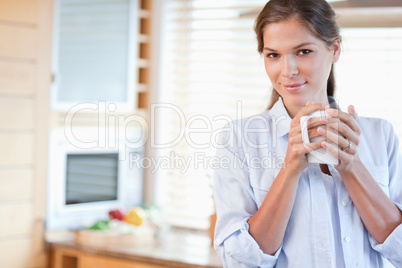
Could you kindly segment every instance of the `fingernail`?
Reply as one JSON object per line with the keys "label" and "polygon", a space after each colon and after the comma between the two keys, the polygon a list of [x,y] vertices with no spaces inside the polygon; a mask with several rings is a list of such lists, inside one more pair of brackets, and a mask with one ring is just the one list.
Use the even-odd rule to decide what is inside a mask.
{"label": "fingernail", "polygon": [[328,118],[324,116],[321,117],[321,122],[328,122]]}
{"label": "fingernail", "polygon": [[326,148],[328,145],[329,144],[325,141],[323,141],[322,144],[322,146]]}
{"label": "fingernail", "polygon": [[326,109],[326,113],[330,115],[332,115],[336,112],[332,109],[328,109],[327,111]]}
{"label": "fingernail", "polygon": [[318,130],[319,133],[324,134],[325,132],[325,130],[321,127],[319,127]]}

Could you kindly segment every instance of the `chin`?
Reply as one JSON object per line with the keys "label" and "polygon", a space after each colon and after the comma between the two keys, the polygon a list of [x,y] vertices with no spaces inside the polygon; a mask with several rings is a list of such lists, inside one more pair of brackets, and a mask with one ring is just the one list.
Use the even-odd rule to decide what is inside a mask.
{"label": "chin", "polygon": [[309,99],[308,98],[304,98],[301,96],[290,96],[292,97],[283,98],[285,103],[288,105],[296,107],[301,107],[305,106],[305,105]]}

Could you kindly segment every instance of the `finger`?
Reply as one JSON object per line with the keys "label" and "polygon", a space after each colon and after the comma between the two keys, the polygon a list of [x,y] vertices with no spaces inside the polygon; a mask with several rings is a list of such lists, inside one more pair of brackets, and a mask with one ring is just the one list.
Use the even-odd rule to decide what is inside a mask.
{"label": "finger", "polygon": [[322,144],[320,143],[323,141],[315,141],[317,142],[308,143],[304,143],[302,144],[304,148],[304,154],[307,153],[311,152],[312,151],[317,150],[322,148]]}
{"label": "finger", "polygon": [[354,106],[353,105],[349,105],[348,108],[348,113],[353,116],[354,119],[356,120],[358,116],[358,115],[356,111]]}
{"label": "finger", "polygon": [[344,122],[354,131],[358,132],[360,131],[360,127],[358,125],[356,120],[351,114],[340,111],[341,110],[333,109],[332,108],[327,110],[326,111],[328,115],[339,119]]}
{"label": "finger", "polygon": [[322,141],[322,147],[323,147],[329,152],[336,157],[342,162],[347,162],[350,160],[351,154],[347,153],[348,152],[343,151],[333,144],[329,142],[325,141]]}
{"label": "finger", "polygon": [[324,125],[328,123],[330,119],[332,119],[331,117],[327,116],[321,116],[319,117],[314,117],[307,120],[307,128],[309,129]]}
{"label": "finger", "polygon": [[319,133],[317,128],[312,128],[314,129],[309,129],[308,132],[308,136],[310,140],[318,137],[322,137],[323,135],[320,133]]}
{"label": "finger", "polygon": [[[338,131],[339,130],[333,128],[329,125],[325,126],[321,126],[314,130],[318,133],[317,134],[326,138],[330,137],[329,136],[334,138],[334,140],[335,140],[341,137],[346,139],[343,135],[343,134]],[[313,129],[312,131],[314,131]]]}
{"label": "finger", "polygon": [[344,146],[342,149],[343,152],[353,155],[357,153],[357,146],[353,143],[352,142],[347,140],[347,144],[345,148]]}
{"label": "finger", "polygon": [[[304,143],[303,138],[301,134],[301,131],[298,132],[300,133],[296,133],[293,135],[289,135],[289,142],[291,142],[293,144],[299,144]],[[321,135],[317,133],[317,129],[311,129],[309,130],[308,131],[308,135],[309,141],[313,141],[311,140],[318,137],[321,137]]]}
{"label": "finger", "polygon": [[352,142],[345,138],[340,136],[336,131],[330,128],[325,128],[321,127],[317,129],[317,133],[320,134],[322,135],[320,136],[325,136],[327,140],[329,140],[332,144],[337,145],[339,146],[341,150],[342,150],[346,149],[351,143],[351,146],[348,151],[348,153],[354,154],[356,150],[355,151],[355,147]]}
{"label": "finger", "polygon": [[308,115],[316,111],[320,110],[324,110],[324,104],[318,103],[313,103],[307,105],[307,104],[300,109],[293,120],[294,120],[300,121],[300,117]]}
{"label": "finger", "polygon": [[317,137],[322,137],[326,138],[326,133],[327,130],[337,134],[339,133],[335,130],[329,127],[324,125],[325,126],[322,126],[314,128],[308,130],[308,135],[309,139],[313,139]]}
{"label": "finger", "polygon": [[334,133],[341,134],[341,136],[352,141],[353,142],[357,144],[359,143],[359,134],[352,130],[348,125],[341,121],[331,120],[330,119],[330,123],[325,124],[334,130]]}
{"label": "finger", "polygon": [[298,126],[291,126],[290,130],[289,131],[289,137],[291,137],[299,135],[301,136],[301,129],[300,125],[296,125]]}

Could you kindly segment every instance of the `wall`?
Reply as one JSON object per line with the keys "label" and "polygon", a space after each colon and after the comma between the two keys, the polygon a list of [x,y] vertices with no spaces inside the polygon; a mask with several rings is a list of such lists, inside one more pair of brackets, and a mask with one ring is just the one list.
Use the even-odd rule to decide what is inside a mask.
{"label": "wall", "polygon": [[46,256],[42,237],[45,213],[47,145],[48,101],[50,77],[50,54],[52,14],[52,0],[0,0],[0,262],[2,267],[44,267],[46,263]]}
{"label": "wall", "polygon": [[[51,59],[53,0],[0,0],[0,266],[9,268],[18,267],[47,267],[47,250],[43,240],[46,211],[48,132],[49,128],[63,125],[65,113],[52,112],[49,109],[49,94],[51,79]],[[137,78],[138,98],[137,109],[133,112],[149,119],[149,108],[150,40],[151,0],[139,0],[139,45],[138,64],[139,74]],[[84,125],[91,125],[95,123],[97,115],[89,114],[76,119],[78,123]],[[145,193],[147,201],[153,199]],[[152,195],[151,191],[147,194]]]}

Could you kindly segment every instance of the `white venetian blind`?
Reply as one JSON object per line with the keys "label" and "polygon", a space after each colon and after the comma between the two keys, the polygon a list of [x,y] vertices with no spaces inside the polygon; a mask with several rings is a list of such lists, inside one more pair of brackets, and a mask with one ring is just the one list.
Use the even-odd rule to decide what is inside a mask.
{"label": "white venetian blind", "polygon": [[376,117],[386,119],[392,123],[398,136],[402,138],[402,107],[400,103],[402,95],[402,85],[400,81],[402,61],[402,28],[348,28],[342,30],[343,42],[343,51],[340,59],[336,66],[337,88],[337,93],[336,95],[339,100],[341,108],[345,110],[349,104],[355,105],[358,114],[362,116]]}
{"label": "white venetian blind", "polygon": [[[212,191],[211,187],[213,172],[212,165],[215,148],[214,143],[220,128],[228,121],[245,117],[262,112],[268,103],[271,84],[265,73],[262,57],[257,53],[257,44],[253,28],[255,17],[240,15],[262,7],[267,1],[256,0],[252,1],[232,0],[215,1],[203,0],[165,0],[164,36],[162,46],[163,76],[161,92],[161,99],[164,104],[160,109],[161,118],[158,130],[158,143],[164,145],[160,151],[161,163],[165,160],[170,163],[158,166],[160,202],[165,204],[165,210],[171,225],[202,229],[209,228],[209,215],[213,212]],[[342,58],[336,70],[338,89],[337,96],[343,108],[350,103],[355,105],[360,115],[384,117],[395,124],[396,129],[402,130],[402,121],[398,119],[399,105],[389,105],[388,99],[392,99],[392,103],[396,102],[397,71],[402,59],[401,29],[348,29],[343,31],[344,39],[344,48]]]}
{"label": "white venetian blind", "polygon": [[212,191],[211,187],[213,171],[211,167],[215,150],[213,140],[221,127],[228,121],[261,112],[266,108],[270,84],[264,72],[262,59],[257,52],[256,40],[253,31],[254,18],[240,17],[241,13],[262,5],[264,1],[248,1],[234,0],[228,1],[184,0],[168,0],[166,4],[165,41],[162,46],[164,58],[164,81],[162,91],[162,101],[173,106],[164,109],[160,135],[164,144],[177,138],[178,142],[170,144],[163,154],[172,160],[172,165],[169,169],[159,168],[161,189],[167,204],[165,208],[170,223],[177,226],[205,229],[209,227],[209,216],[213,212]]}

